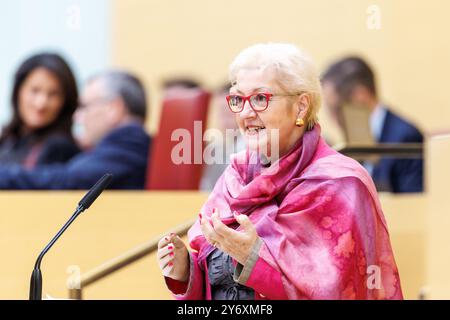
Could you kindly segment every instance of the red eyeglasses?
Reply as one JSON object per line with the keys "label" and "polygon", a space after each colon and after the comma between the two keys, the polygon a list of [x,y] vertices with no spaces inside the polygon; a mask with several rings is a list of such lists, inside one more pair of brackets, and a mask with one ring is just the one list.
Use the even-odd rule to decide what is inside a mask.
{"label": "red eyeglasses", "polygon": [[230,109],[234,113],[240,113],[244,108],[245,102],[248,101],[251,108],[256,112],[260,112],[266,110],[269,104],[273,97],[278,96],[296,96],[301,94],[283,94],[261,93],[256,93],[248,96],[244,96],[236,94],[231,94],[226,97],[227,103]]}

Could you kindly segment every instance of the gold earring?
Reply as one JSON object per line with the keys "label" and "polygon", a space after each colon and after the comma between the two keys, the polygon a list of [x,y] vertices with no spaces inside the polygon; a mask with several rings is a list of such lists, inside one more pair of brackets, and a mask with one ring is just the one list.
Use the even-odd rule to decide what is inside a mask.
{"label": "gold earring", "polygon": [[300,127],[304,126],[304,120],[301,118],[297,118],[295,124],[296,126]]}

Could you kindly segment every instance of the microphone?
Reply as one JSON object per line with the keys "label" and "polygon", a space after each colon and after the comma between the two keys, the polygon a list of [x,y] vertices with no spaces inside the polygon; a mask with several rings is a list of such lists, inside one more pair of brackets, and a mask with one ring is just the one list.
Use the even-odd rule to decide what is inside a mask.
{"label": "microphone", "polygon": [[72,216],[64,225],[54,237],[47,245],[42,251],[39,255],[37,259],[31,276],[29,298],[31,300],[42,300],[42,274],[40,268],[41,262],[44,256],[59,238],[76,218],[84,211],[89,208],[92,204],[98,197],[107,187],[110,183],[112,179],[112,174],[105,174],[87,193],[79,202],[77,208]]}
{"label": "microphone", "polygon": [[84,209],[81,211],[83,211],[89,208],[92,204],[110,183],[112,179],[112,174],[105,174],[101,179],[96,182],[96,183],[80,201],[79,200],[78,206]]}

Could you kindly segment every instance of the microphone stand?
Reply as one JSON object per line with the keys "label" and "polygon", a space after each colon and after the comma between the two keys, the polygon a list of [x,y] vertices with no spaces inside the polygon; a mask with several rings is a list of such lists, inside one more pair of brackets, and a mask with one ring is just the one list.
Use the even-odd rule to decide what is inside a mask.
{"label": "microphone stand", "polygon": [[42,274],[40,268],[41,262],[44,256],[48,251],[64,232],[71,224],[85,209],[83,205],[78,205],[78,206],[71,218],[67,221],[61,229],[47,245],[40,254],[37,259],[31,277],[29,297],[30,300],[42,300]]}
{"label": "microphone stand", "polygon": [[40,268],[41,262],[44,256],[64,232],[70,225],[84,210],[88,209],[97,198],[110,183],[112,179],[112,174],[107,173],[99,180],[96,183],[80,201],[73,215],[65,224],[44,249],[40,254],[37,259],[31,277],[29,299],[32,300],[42,300],[42,276]]}

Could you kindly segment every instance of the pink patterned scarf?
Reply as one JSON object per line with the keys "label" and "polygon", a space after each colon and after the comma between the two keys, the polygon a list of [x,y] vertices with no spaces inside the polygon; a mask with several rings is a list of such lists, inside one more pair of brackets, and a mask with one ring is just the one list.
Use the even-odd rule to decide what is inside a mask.
{"label": "pink patterned scarf", "polygon": [[[218,208],[223,222],[229,226],[236,227],[233,211],[249,216],[264,244],[259,256],[281,273],[284,287],[289,298],[294,299],[402,299],[399,276],[393,255],[385,221],[373,182],[364,169],[355,161],[332,150],[320,136],[320,126],[316,125],[312,131],[308,131],[278,162],[266,169],[254,158],[258,156],[246,150],[232,156],[231,163],[220,178],[201,211],[204,216],[211,216],[213,208]],[[197,221],[188,233],[191,247],[199,253],[198,258],[202,265],[208,254],[214,249],[204,238]]]}

